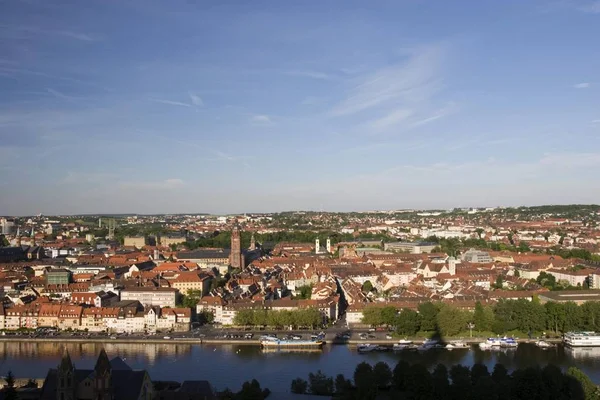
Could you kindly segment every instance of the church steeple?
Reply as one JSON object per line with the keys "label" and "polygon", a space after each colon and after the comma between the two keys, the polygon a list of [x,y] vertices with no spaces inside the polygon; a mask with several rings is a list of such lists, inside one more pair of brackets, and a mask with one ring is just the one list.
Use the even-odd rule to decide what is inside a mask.
{"label": "church steeple", "polygon": [[71,360],[68,350],[64,347],[62,358],[57,370],[57,398],[65,400],[74,400],[76,384],[74,374],[75,376],[75,368]]}
{"label": "church steeple", "polygon": [[112,369],[107,354],[103,348],[100,353],[94,369],[94,399],[101,400],[113,400],[113,391],[111,375]]}
{"label": "church steeple", "polygon": [[249,250],[252,251],[256,250],[256,244],[254,232],[252,232],[250,243],[250,245]]}

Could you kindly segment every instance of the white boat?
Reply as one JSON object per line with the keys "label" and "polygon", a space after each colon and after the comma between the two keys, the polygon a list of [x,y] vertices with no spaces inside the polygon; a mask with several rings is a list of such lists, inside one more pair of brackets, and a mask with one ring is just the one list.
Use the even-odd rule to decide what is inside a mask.
{"label": "white boat", "polygon": [[510,337],[502,337],[504,338],[500,339],[500,347],[507,348],[514,348],[518,347],[518,343],[514,338]]}
{"label": "white boat", "polygon": [[461,341],[455,341],[457,342],[453,342],[446,344],[446,349],[462,349],[469,348],[469,345]]}
{"label": "white boat", "polygon": [[422,351],[424,351],[432,349],[445,348],[445,346],[441,344],[438,340],[432,339],[426,339],[422,344],[417,347],[417,350]]}
{"label": "white boat", "polygon": [[595,347],[600,346],[600,333],[592,332],[568,332],[564,334],[563,341],[566,346],[575,347]]}
{"label": "white boat", "polygon": [[412,344],[412,341],[403,339],[401,340],[399,340],[398,343],[395,343],[392,348],[394,351],[398,351],[405,350],[415,347],[417,347]]}
{"label": "white boat", "polygon": [[485,343],[489,344],[492,347],[500,347],[501,343],[501,339],[499,338],[488,338]]}
{"label": "white boat", "polygon": [[494,346],[486,341],[487,342],[483,342],[479,343],[479,348],[482,350],[491,350]]}
{"label": "white boat", "polygon": [[357,347],[357,351],[360,353],[367,353],[371,352],[376,351],[378,350],[379,346],[371,344],[359,344]]}
{"label": "white boat", "polygon": [[550,348],[555,347],[555,345],[551,343],[546,342],[542,340],[540,340],[535,343],[537,347],[542,348]]}

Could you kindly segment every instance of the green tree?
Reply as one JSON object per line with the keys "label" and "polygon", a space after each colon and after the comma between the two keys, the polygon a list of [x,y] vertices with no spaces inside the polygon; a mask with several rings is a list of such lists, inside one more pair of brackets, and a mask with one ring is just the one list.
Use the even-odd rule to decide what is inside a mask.
{"label": "green tree", "polygon": [[415,364],[410,367],[406,379],[406,391],[409,395],[408,398],[419,399],[433,399],[433,380],[430,372],[423,364]]}
{"label": "green tree", "polygon": [[585,400],[596,400],[600,398],[598,387],[592,382],[588,376],[576,367],[570,367],[567,371],[567,376],[571,377],[578,381],[584,393]]}
{"label": "green tree", "polygon": [[476,304],[474,313],[473,318],[476,330],[481,331],[488,331],[492,330],[494,321],[494,314],[492,308],[488,306],[483,306],[479,300]]}
{"label": "green tree", "polygon": [[374,399],[377,393],[377,378],[374,373],[373,368],[371,365],[365,362],[361,362],[356,366],[354,374],[354,384],[356,388],[357,392],[358,398],[363,399]]}
{"label": "green tree", "polygon": [[368,293],[373,291],[373,287],[372,283],[368,280],[362,285],[362,290],[364,293]]}
{"label": "green tree", "polygon": [[404,360],[400,360],[396,365],[393,371],[393,384],[397,390],[401,391],[405,391],[407,386],[408,375],[412,366],[408,362]]}
{"label": "green tree", "polygon": [[253,325],[254,317],[254,310],[239,310],[236,314],[233,321],[235,325],[240,326],[248,326]]}
{"label": "green tree", "polygon": [[433,389],[433,398],[437,400],[443,400],[448,399],[449,395],[449,388],[450,386],[448,378],[448,371],[446,366],[440,363],[434,369],[432,373]]}
{"label": "green tree", "polygon": [[419,304],[418,309],[419,314],[420,318],[420,327],[422,331],[432,331],[436,330],[437,326],[437,316],[439,311],[438,307],[434,304],[429,302]]}
{"label": "green tree", "polygon": [[450,368],[449,376],[452,383],[450,389],[451,398],[456,400],[469,399],[472,388],[471,377],[469,368],[465,367],[461,365],[455,365]]}
{"label": "green tree", "polygon": [[418,331],[420,327],[420,323],[419,314],[413,310],[407,309],[403,309],[398,316],[396,320],[396,332],[401,335],[405,335],[410,336],[414,335]]}
{"label": "green tree", "polygon": [[368,306],[363,309],[362,315],[363,313],[362,323],[372,326],[379,326],[383,324],[382,311],[381,307],[372,306]]}
{"label": "green tree", "polygon": [[456,335],[465,329],[469,319],[469,316],[464,312],[450,305],[444,304],[437,315],[437,322],[440,333],[444,336],[452,336]]}
{"label": "green tree", "polygon": [[291,386],[291,392],[293,393],[300,394],[304,394],[307,392],[308,388],[308,383],[305,379],[297,378],[292,381]]}
{"label": "green tree", "polygon": [[5,235],[0,235],[0,247],[6,247],[10,245],[9,241],[6,239]]}
{"label": "green tree", "polygon": [[494,287],[494,288],[498,289],[502,289],[503,287],[503,285],[504,279],[502,275],[498,275],[495,282]]}
{"label": "green tree", "polygon": [[582,309],[576,303],[572,302],[564,302],[565,318],[563,328],[563,332],[574,331],[578,330],[584,327],[583,320]]}
{"label": "green tree", "polygon": [[563,330],[564,325],[566,319],[565,308],[564,304],[555,302],[549,302],[544,305],[546,315],[547,327],[556,333]]}
{"label": "green tree", "polygon": [[309,372],[309,378],[308,380],[310,393],[315,395],[328,396],[332,395],[334,392],[334,383],[332,378],[328,377],[319,370],[314,374]]}
{"label": "green tree", "polygon": [[342,398],[346,396],[351,392],[353,388],[353,384],[350,380],[345,378],[343,374],[338,374],[335,379],[335,391],[336,397],[342,397]]}
{"label": "green tree", "polygon": [[250,382],[245,382],[243,383],[241,391],[236,394],[235,399],[237,400],[261,400],[265,399],[267,393],[261,389],[259,382],[255,378]]}
{"label": "green tree", "polygon": [[198,303],[202,296],[202,294],[201,290],[189,290],[186,295],[184,295],[183,294],[181,303],[182,307],[195,309]]}
{"label": "green tree", "polygon": [[310,299],[312,294],[312,290],[313,286],[311,285],[303,285],[305,286],[301,286],[296,289],[296,292],[299,293],[296,297],[298,299]]}
{"label": "green tree", "polygon": [[397,310],[395,307],[388,306],[381,308],[381,315],[382,323],[389,326],[393,326],[396,324],[398,315]]}
{"label": "green tree", "polygon": [[15,386],[15,380],[12,371],[9,370],[5,379],[6,381],[6,385],[3,390],[4,397],[2,397],[6,400],[15,400],[18,398]]}
{"label": "green tree", "polygon": [[392,376],[392,372],[388,364],[384,362],[379,362],[374,365],[373,370],[373,376],[375,384],[378,388],[387,388],[391,384]]}

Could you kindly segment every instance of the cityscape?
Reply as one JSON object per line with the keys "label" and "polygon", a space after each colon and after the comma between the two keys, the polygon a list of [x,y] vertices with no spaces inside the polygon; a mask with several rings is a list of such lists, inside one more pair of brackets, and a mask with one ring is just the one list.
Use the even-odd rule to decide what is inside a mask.
{"label": "cityscape", "polygon": [[0,0],[0,400],[600,400],[600,51],[600,0],[465,1],[403,0],[169,0]]}

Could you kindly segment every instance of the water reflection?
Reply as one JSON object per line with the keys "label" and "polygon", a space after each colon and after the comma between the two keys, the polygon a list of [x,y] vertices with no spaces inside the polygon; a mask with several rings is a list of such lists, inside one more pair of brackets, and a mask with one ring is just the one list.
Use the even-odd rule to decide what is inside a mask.
{"label": "water reflection", "polygon": [[135,343],[70,343],[0,342],[0,374],[5,374],[10,368],[17,377],[44,377],[49,369],[57,366],[63,346],[68,349],[77,368],[92,368],[100,349],[104,347],[110,356],[122,356],[131,367],[138,369],[146,368],[153,379],[169,380],[206,379],[219,389],[227,387],[239,388],[244,381],[256,378],[265,386],[278,391],[288,391],[291,380],[297,377],[307,378],[308,373],[321,369],[324,373],[334,376],[340,373],[351,377],[358,362],[365,361],[373,364],[380,361],[386,362],[393,368],[400,359],[413,363],[420,363],[430,368],[440,363],[450,366],[458,363],[469,366],[475,363],[482,363],[490,369],[498,362],[510,369],[553,363],[563,368],[575,365],[582,369],[596,382],[600,382],[600,348],[588,349],[566,349],[561,346],[544,350],[528,344],[521,345],[516,349],[504,351],[482,351],[477,347],[449,351],[444,349],[421,352],[389,352],[358,354],[355,348],[343,346],[326,346],[319,352],[262,351],[258,346],[240,345],[210,345]]}

